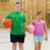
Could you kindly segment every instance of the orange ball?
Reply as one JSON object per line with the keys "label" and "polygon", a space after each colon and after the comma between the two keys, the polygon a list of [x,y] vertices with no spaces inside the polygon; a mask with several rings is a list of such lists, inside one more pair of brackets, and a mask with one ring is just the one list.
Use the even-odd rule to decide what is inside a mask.
{"label": "orange ball", "polygon": [[5,19],[3,23],[3,25],[7,28],[11,28],[12,26],[12,20],[10,19]]}

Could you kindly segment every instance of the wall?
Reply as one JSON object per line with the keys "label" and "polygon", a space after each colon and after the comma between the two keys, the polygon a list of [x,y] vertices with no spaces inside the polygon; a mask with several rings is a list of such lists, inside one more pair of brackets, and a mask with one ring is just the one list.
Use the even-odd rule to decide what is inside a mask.
{"label": "wall", "polygon": [[[43,14],[43,18],[41,19],[48,21],[47,18],[48,20],[47,15],[48,17],[47,13],[49,12],[50,14],[50,0],[9,0],[9,2],[7,3],[3,3],[3,1],[0,5],[1,9],[0,7],[0,24],[3,18],[4,16],[5,18],[5,15],[9,12],[14,10],[14,6],[15,2],[19,1],[22,7],[22,11],[25,12],[27,20],[27,24],[28,24],[33,20],[36,18],[36,12],[38,11],[42,11],[43,12],[42,16]],[[48,25],[50,25],[49,23]],[[47,23],[48,23],[48,22],[47,21]]]}

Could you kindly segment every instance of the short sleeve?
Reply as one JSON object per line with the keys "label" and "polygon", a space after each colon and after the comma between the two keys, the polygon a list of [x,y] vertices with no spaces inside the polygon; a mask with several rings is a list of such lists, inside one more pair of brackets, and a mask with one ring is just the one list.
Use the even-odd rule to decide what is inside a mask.
{"label": "short sleeve", "polygon": [[11,11],[10,13],[6,15],[5,19],[10,19],[11,17]]}
{"label": "short sleeve", "polygon": [[25,16],[24,14],[23,21],[25,23],[27,21],[25,17]]}

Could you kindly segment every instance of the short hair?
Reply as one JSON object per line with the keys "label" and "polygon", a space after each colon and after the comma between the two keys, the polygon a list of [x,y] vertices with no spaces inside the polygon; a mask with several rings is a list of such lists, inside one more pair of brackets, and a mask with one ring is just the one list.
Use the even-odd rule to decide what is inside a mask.
{"label": "short hair", "polygon": [[43,12],[39,11],[38,10],[37,15],[42,14],[42,13]]}
{"label": "short hair", "polygon": [[18,2],[16,2],[16,4],[21,4]]}

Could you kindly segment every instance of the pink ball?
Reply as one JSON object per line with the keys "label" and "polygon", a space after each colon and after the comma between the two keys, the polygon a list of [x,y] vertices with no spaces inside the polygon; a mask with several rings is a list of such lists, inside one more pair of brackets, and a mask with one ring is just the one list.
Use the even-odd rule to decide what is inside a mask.
{"label": "pink ball", "polygon": [[35,26],[33,25],[29,25],[28,28],[28,32],[30,33],[34,33],[35,31]]}

